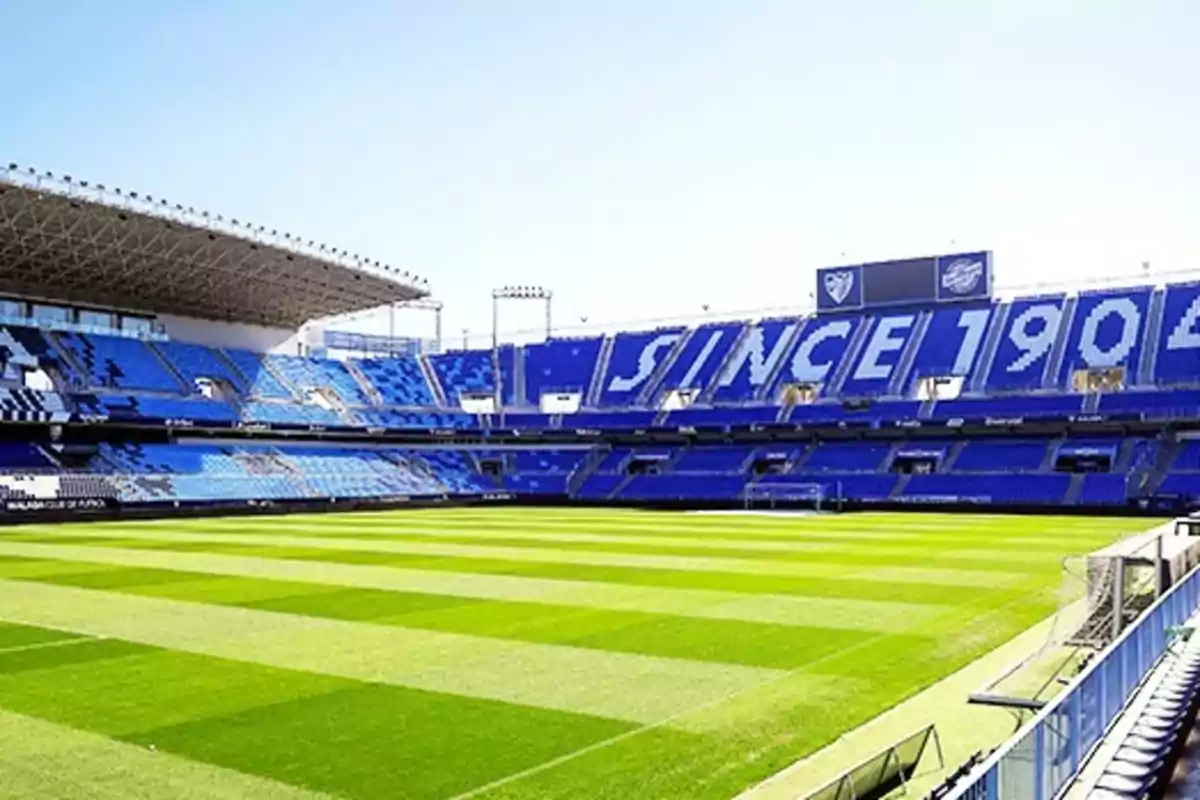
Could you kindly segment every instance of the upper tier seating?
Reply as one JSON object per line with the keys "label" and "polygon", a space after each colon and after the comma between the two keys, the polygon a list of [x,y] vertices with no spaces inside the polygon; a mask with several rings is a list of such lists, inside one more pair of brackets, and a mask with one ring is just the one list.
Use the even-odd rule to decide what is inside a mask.
{"label": "upper tier seating", "polygon": [[641,332],[622,332],[615,336],[598,400],[600,406],[633,406],[642,393],[650,389],[651,379],[671,355],[684,333],[684,328],[674,327]]}
{"label": "upper tier seating", "polygon": [[800,327],[800,322],[794,319],[765,321],[747,326],[718,376],[712,398],[715,403],[748,403],[758,401],[778,369],[782,365]]}
{"label": "upper tier seating", "polygon": [[57,338],[63,353],[83,371],[77,377],[81,388],[88,387],[181,393],[186,389],[167,369],[143,340],[76,333],[58,333]]}
{"label": "upper tier seating", "polygon": [[603,340],[598,337],[586,339],[551,339],[544,343],[526,346],[523,351],[525,360],[524,370],[526,403],[521,405],[538,405],[542,395],[548,393],[575,392],[587,395]]}
{"label": "upper tier seating", "polygon": [[655,395],[661,395],[670,390],[681,389],[702,389],[710,385],[745,326],[742,322],[700,325],[686,338],[676,357],[671,363],[659,385],[655,389]]}
{"label": "upper tier seating", "polygon": [[224,357],[218,351],[203,345],[171,341],[154,343],[152,346],[158,349],[187,383],[187,389],[193,392],[198,380],[205,379],[220,381],[229,385],[238,393],[242,395],[248,394],[250,388],[245,377]]}
{"label": "upper tier seating", "polygon": [[0,327],[0,380],[21,382],[24,370],[40,367],[45,360],[56,362],[60,360],[40,331],[30,328]]}
{"label": "upper tier seating", "polygon": [[297,399],[293,391],[283,385],[267,366],[263,354],[245,350],[226,348],[223,352],[245,379],[249,397],[274,398],[292,400]]}
{"label": "upper tier seating", "polygon": [[293,386],[305,392],[323,389],[333,391],[344,404],[350,405],[365,406],[370,402],[360,384],[343,363],[329,359],[302,358],[293,356],[271,355],[266,357],[272,368]]}
{"label": "upper tier seating", "polygon": [[417,359],[412,357],[383,359],[365,359],[355,362],[359,370],[379,393],[385,405],[409,407],[433,407],[437,404],[419,363]]}
{"label": "upper tier seating", "polygon": [[990,305],[967,304],[963,306],[945,307],[933,311],[924,335],[920,342],[909,373],[906,377],[906,393],[911,396],[921,378],[946,377],[969,378],[977,367],[989,326],[992,322],[994,307]]}
{"label": "upper tier seating", "polygon": [[427,357],[428,361],[441,386],[448,403],[456,407],[463,394],[488,395],[495,393],[495,377],[491,354],[487,351],[457,351]]}

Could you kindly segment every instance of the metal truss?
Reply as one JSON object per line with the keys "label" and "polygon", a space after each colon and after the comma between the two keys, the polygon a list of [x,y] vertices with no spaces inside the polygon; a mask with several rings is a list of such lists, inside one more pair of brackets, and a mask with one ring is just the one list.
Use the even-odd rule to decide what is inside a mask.
{"label": "metal truss", "polygon": [[0,293],[36,299],[144,313],[148,312],[295,329],[309,320],[422,298],[429,293],[420,280],[346,253],[305,246],[296,238],[241,227],[236,221],[211,225],[208,215],[163,205],[154,207],[152,198],[131,198],[63,179],[19,173],[11,168],[0,172]]}

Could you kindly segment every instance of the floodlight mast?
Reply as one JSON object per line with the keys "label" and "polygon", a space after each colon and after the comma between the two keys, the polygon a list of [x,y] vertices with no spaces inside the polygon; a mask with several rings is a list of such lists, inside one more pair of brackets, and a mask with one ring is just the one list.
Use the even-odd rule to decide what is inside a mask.
{"label": "floodlight mast", "polygon": [[[493,290],[492,329],[492,360],[498,376],[499,372],[499,316],[501,300],[531,300],[544,302],[545,330],[546,340],[552,336],[552,307],[553,291],[540,286],[505,286]],[[502,403],[500,381],[494,379],[494,405],[496,413],[501,413]]]}
{"label": "floodlight mast", "polygon": [[552,332],[552,306],[553,292],[541,286],[506,286],[493,290],[492,339],[493,350],[498,350],[499,344],[499,317],[500,301],[505,300],[532,300],[544,302],[545,326],[545,335],[548,340]]}
{"label": "floodlight mast", "polygon": [[420,298],[391,304],[389,308],[389,342],[395,342],[395,314],[398,309],[408,309],[434,312],[435,326],[434,340],[436,352],[441,352],[443,340],[442,329],[442,313],[444,306],[443,302],[428,298]]}

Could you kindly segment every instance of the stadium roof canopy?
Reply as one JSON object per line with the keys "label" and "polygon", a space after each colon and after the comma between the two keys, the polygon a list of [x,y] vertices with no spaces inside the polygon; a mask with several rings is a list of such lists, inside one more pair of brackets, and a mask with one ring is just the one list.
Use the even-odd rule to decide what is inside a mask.
{"label": "stadium roof canopy", "polygon": [[310,320],[428,296],[427,282],[378,262],[235,219],[228,219],[152,197],[10,165],[0,169],[0,293],[60,302],[295,329]]}

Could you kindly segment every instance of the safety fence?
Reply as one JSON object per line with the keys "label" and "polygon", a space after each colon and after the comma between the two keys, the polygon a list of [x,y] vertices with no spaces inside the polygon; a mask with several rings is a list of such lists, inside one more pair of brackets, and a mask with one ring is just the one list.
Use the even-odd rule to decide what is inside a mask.
{"label": "safety fence", "polygon": [[1068,688],[977,768],[949,796],[948,800],[1052,800],[1069,785],[1089,755],[1170,643],[1170,630],[1190,618],[1200,604],[1200,568],[1194,569],[1171,588],[1072,681]]}

